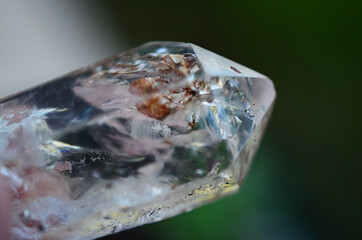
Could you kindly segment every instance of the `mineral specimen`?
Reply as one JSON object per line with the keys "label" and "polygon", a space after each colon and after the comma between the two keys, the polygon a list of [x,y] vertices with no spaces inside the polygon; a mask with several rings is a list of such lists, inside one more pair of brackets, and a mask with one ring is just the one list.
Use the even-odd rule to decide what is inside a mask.
{"label": "mineral specimen", "polygon": [[166,42],[152,42],[78,70],[37,87],[0,100],[0,178],[11,188],[12,204],[12,216],[11,229],[12,239],[90,239],[160,220],[185,212],[238,190],[246,175],[261,139],[276,95],[272,82],[265,76],[195,45],[186,43]]}

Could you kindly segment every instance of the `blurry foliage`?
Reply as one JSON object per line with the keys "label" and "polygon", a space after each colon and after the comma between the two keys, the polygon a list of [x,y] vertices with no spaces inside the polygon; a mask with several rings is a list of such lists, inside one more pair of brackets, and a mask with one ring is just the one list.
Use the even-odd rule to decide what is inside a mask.
{"label": "blurry foliage", "polygon": [[169,40],[191,42],[229,58],[269,76],[275,83],[278,95],[273,116],[259,153],[241,192],[218,202],[171,219],[111,236],[106,239],[136,238],[141,239],[350,239],[360,235],[359,228],[361,222],[361,173],[359,160],[361,111],[360,93],[361,89],[361,21],[360,17],[361,1],[313,0],[292,1],[288,0],[208,1],[163,1],[135,0],[131,1],[104,1],[103,6],[106,14],[116,25],[121,36],[129,40],[130,48],[151,40]]}

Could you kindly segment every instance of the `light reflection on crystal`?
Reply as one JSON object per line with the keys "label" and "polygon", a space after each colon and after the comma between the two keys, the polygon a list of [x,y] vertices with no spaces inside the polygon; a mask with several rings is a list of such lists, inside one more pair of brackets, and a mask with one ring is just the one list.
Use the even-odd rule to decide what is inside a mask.
{"label": "light reflection on crystal", "polygon": [[60,236],[64,239],[90,239],[107,234],[115,230],[119,231],[172,216],[189,210],[237,190],[245,175],[258,146],[275,98],[275,93],[272,82],[263,75],[192,44],[164,42],[154,42],[104,60],[12,97],[0,101],[0,174],[8,178],[14,199],[13,214],[13,239],[29,236],[35,239],[41,237],[50,239]]}

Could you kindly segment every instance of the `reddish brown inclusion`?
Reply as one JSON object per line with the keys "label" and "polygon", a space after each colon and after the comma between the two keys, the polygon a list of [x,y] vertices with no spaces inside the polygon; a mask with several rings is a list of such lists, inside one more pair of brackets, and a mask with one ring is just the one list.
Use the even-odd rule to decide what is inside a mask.
{"label": "reddish brown inclusion", "polygon": [[141,78],[132,82],[132,83],[129,88],[129,92],[132,94],[141,96],[150,94],[154,93],[158,91],[158,88],[156,87],[156,83],[153,79],[145,78]]}
{"label": "reddish brown inclusion", "polygon": [[[176,105],[185,104],[195,97],[199,95],[197,90],[203,86],[203,80],[198,80],[193,83],[194,88],[196,88],[196,91],[192,89],[190,85],[176,90],[170,90],[169,94],[165,93],[161,97],[158,93],[170,82],[159,76],[155,78],[141,78],[133,81],[129,87],[129,92],[134,95],[143,96],[147,96],[147,99],[140,103],[136,104],[136,107],[139,112],[157,120],[163,121],[168,116],[176,111]],[[181,67],[181,63],[176,63],[169,54],[161,58],[167,67],[158,70],[161,75],[166,74],[175,73],[174,77],[185,77],[184,73],[179,68]],[[187,69],[195,66],[197,62],[195,57],[187,53],[184,57],[185,64]],[[184,97],[180,100],[175,101],[173,94],[180,94],[183,93]],[[193,129],[196,125],[195,120],[188,125]]]}
{"label": "reddish brown inclusion", "polygon": [[172,107],[171,109],[171,103],[168,102],[164,103],[162,101],[162,97],[158,96],[155,96],[145,100],[144,102],[136,105],[138,111],[150,117],[161,121],[163,120],[169,115],[175,111]]}

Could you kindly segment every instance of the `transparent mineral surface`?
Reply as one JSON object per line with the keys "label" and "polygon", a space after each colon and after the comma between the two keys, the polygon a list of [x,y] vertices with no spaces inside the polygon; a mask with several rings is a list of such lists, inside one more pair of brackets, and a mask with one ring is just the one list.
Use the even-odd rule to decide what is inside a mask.
{"label": "transparent mineral surface", "polygon": [[265,76],[193,44],[170,42],[152,42],[93,64],[37,87],[0,100],[0,178],[11,188],[12,200],[12,239],[90,239],[160,220],[185,212],[238,190],[244,179],[259,144],[276,95],[272,82]]}

